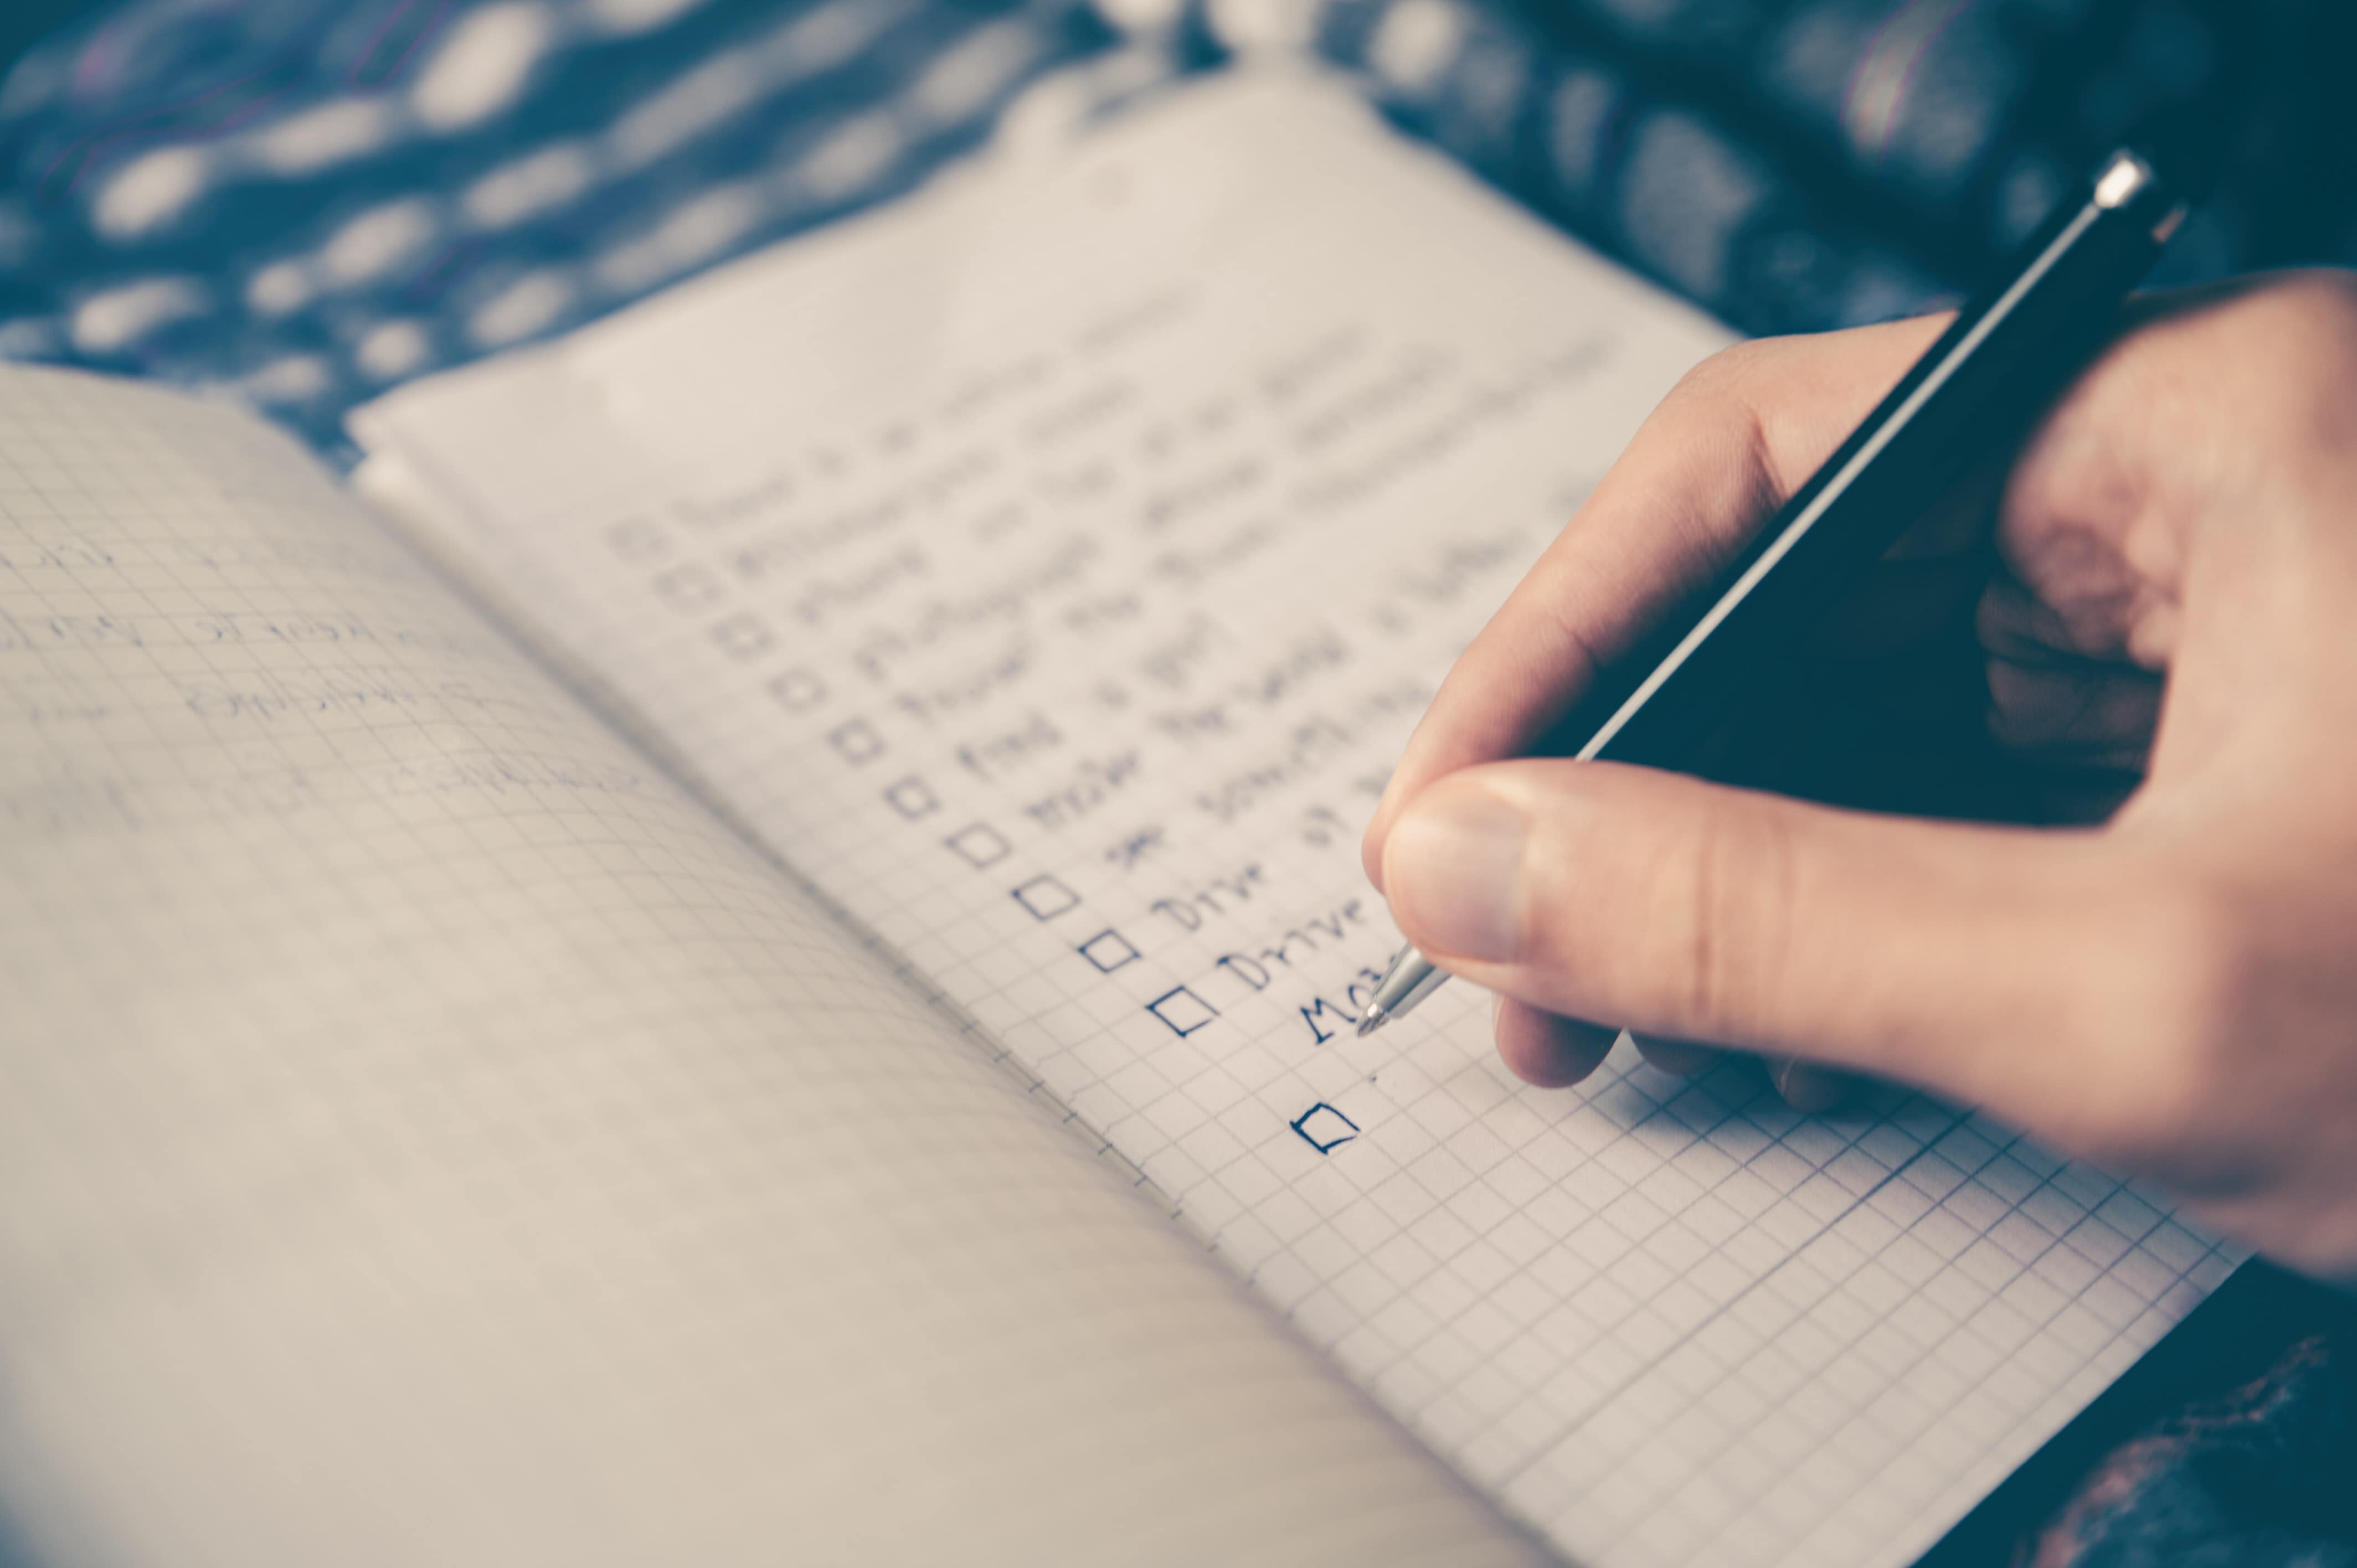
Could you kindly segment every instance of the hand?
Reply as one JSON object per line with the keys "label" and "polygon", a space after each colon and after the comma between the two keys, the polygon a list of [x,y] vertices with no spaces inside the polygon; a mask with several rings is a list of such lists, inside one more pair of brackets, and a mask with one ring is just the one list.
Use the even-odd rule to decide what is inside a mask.
{"label": "hand", "polygon": [[[1737,347],[1700,367],[1674,392],[1455,668],[1408,746],[1365,839],[1365,862],[1409,940],[1448,968],[1502,995],[1496,1034],[1506,1062],[1534,1084],[1569,1084],[1594,1069],[1622,1026],[1664,1067],[1690,1070],[1724,1047],[1813,1065],[1787,1079],[1801,1101],[1822,1069],[1900,1079],[1986,1109],[2056,1147],[2167,1186],[2203,1221],[2310,1273],[2357,1280],[2357,275],[2311,273],[2157,302],[2045,420],[1969,530],[1937,524],[1894,553],[1888,585],[1929,592],[1892,619],[1937,629],[1935,578],[1987,562],[1975,590],[1986,701],[1951,728],[1986,728],[2030,779],[2111,779],[2126,801],[2101,826],[2031,827],[1880,816],[1612,764],[1512,759],[1656,616],[1728,558],[1938,335],[1938,320]],[[1869,596],[1851,628],[1877,624]]]}

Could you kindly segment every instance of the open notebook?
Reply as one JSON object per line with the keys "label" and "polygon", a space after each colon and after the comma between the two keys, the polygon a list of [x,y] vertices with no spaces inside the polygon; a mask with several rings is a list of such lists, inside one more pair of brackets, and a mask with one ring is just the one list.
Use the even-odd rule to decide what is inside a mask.
{"label": "open notebook", "polygon": [[1900,1564],[1921,1550],[2222,1278],[2233,1259],[2117,1183],[1920,1098],[1863,1123],[1796,1119],[1741,1072],[1674,1080],[1622,1057],[1577,1091],[1529,1090],[1497,1066],[1469,987],[1365,1042],[1347,1028],[1396,934],[1356,870],[1356,832],[1439,673],[1663,392],[1722,332],[1520,215],[1319,82],[1238,75],[1172,93],[1062,151],[987,162],[895,209],[730,268],[563,341],[404,390],[361,415],[361,505],[290,444],[237,412],[57,371],[0,373],[0,1501],[29,1559],[112,1564],[1059,1562]]}

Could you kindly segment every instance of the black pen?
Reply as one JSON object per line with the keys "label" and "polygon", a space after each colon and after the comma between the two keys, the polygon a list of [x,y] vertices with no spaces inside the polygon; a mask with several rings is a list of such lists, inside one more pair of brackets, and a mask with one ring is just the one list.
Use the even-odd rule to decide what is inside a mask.
{"label": "black pen", "polygon": [[[2083,201],[2063,207],[2028,243],[2007,282],[1975,300],[1846,442],[1789,500],[1713,585],[1646,643],[1668,649],[1653,662],[1633,660],[1554,732],[1572,757],[1684,771],[1696,766],[1703,741],[1752,682],[1973,466],[2026,433],[2029,422],[2093,360],[2116,330],[2119,308],[2188,212],[2187,202],[2142,155],[2122,150],[2106,160]],[[1357,1027],[1361,1036],[1415,1008],[1448,976],[1410,945],[1394,956]]]}

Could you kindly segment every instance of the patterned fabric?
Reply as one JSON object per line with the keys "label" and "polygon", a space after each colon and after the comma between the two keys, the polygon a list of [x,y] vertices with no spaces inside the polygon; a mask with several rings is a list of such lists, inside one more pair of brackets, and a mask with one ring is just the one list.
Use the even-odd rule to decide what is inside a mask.
{"label": "patterned fabric", "polygon": [[24,57],[0,91],[0,356],[81,362],[236,392],[332,448],[346,408],[398,381],[569,328],[721,260],[905,190],[1008,121],[1075,113],[1245,52],[1310,51],[1353,72],[1395,117],[1549,217],[1752,332],[1816,329],[1913,311],[1976,280],[2123,129],[2158,109],[2201,107],[2233,154],[2226,190],[2169,263],[2180,279],[2287,259],[2352,254],[2351,158],[2323,65],[2357,40],[2346,5],[2281,0],[135,0],[92,8]]}
{"label": "patterned fabric", "polygon": [[2016,1568],[2173,1568],[2206,1564],[2244,1568],[2353,1568],[2357,1556],[2357,1372],[2348,1345],[2316,1334],[2295,1342],[2266,1374],[2226,1394],[2183,1410],[2115,1450],[2083,1482],[2055,1520],[2015,1550]]}
{"label": "patterned fabric", "polygon": [[949,5],[895,0],[761,5],[719,0],[149,0],[97,16],[20,61],[0,95],[0,128],[14,193],[0,209],[0,273],[16,285],[0,353],[128,369],[179,382],[231,388],[326,442],[346,407],[394,381],[576,325],[727,256],[897,192],[981,138],[1011,96],[1050,67],[1107,48],[1108,32],[1078,3]]}

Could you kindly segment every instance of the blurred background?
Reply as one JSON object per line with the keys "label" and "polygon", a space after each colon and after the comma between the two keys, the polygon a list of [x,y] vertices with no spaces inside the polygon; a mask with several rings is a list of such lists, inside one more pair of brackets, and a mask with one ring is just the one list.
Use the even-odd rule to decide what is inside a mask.
{"label": "blurred background", "polygon": [[396,381],[574,326],[732,255],[890,197],[1002,130],[1070,123],[1242,55],[1314,56],[1347,72],[1390,116],[1546,218],[1753,334],[1821,328],[1907,314],[1974,285],[2126,129],[2157,112],[2199,113],[2226,156],[2222,194],[2174,245],[2164,276],[2179,282],[2295,261],[2357,259],[2357,119],[2341,79],[2357,55],[2357,6],[2345,0],[7,0],[0,46],[0,357],[79,363],[236,393],[336,452],[343,411]]}

